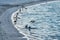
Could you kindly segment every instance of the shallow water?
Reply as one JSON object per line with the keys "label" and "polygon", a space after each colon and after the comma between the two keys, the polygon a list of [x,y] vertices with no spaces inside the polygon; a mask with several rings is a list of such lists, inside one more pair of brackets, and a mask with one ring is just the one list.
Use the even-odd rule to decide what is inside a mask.
{"label": "shallow water", "polygon": [[[20,14],[18,16],[20,19],[17,20],[17,26],[19,30],[23,32],[23,33],[27,35],[27,37],[31,40],[60,40],[60,2],[50,2],[52,3],[42,4],[38,4],[30,6],[25,7],[28,9],[23,8],[22,12],[23,13],[19,12]],[[37,28],[35,29],[31,29],[29,32],[29,29],[25,29],[25,27],[27,24],[29,28],[29,26],[32,28]],[[33,23],[30,21],[34,20],[36,22]]]}

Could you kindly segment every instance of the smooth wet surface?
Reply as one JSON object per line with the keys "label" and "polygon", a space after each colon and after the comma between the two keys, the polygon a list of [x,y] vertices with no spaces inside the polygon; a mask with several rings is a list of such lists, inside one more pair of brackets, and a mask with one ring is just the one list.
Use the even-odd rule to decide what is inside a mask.
{"label": "smooth wet surface", "polygon": [[[6,33],[4,31],[1,26],[2,22],[0,20],[0,40],[5,40],[4,37],[6,37]],[[3,13],[9,8],[11,7],[8,7],[0,6],[0,15],[1,17]],[[1,19],[1,18],[0,17],[0,19]]]}
{"label": "smooth wet surface", "polygon": [[[4,9],[2,6],[3,9],[0,11],[4,11],[4,12],[1,13],[0,18],[0,40],[27,40],[27,38],[22,38],[25,36],[23,34],[19,33],[15,27],[14,26],[11,20],[11,16],[13,12],[14,12],[19,8],[15,7],[7,9],[6,10],[5,8],[5,12]],[[8,7],[7,6],[7,8],[8,8]]]}

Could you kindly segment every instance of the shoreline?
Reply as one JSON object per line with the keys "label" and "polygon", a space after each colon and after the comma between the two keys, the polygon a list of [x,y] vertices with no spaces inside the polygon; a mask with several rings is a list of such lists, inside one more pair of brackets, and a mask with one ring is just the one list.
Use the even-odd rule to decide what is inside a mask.
{"label": "shoreline", "polygon": [[[13,7],[13,8],[8,9],[1,15],[0,20],[2,22],[1,25],[2,30],[3,28],[4,33],[3,34],[4,38],[2,39],[9,40],[27,40],[27,38],[22,38],[26,36],[22,34],[18,32],[18,31],[14,26],[12,23],[11,18],[12,13],[16,11],[18,8],[17,7]],[[5,32],[6,35],[4,35]]]}
{"label": "shoreline", "polygon": [[[23,33],[22,31],[19,31],[19,29],[14,25],[13,18],[15,14],[19,12],[19,9],[16,12],[12,13],[12,15],[11,15],[11,20],[12,20],[12,22],[15,28],[19,31],[19,33],[21,33],[26,36],[25,37],[27,37],[28,40],[30,39],[27,37],[27,35]],[[53,2],[60,2],[60,1],[51,1],[51,2],[38,3],[38,4],[42,4],[42,5],[48,3],[48,4]],[[36,4],[37,5],[37,4]],[[33,5],[32,5],[33,6]],[[27,7],[28,7],[28,6]]]}
{"label": "shoreline", "polygon": [[14,25],[13,18],[16,13],[20,11],[18,9],[17,11],[12,13],[11,17],[12,23],[17,30],[18,30],[18,32],[24,35],[26,35],[22,38],[27,38],[27,40],[29,40],[29,37],[28,39],[27,35],[20,31],[19,30],[16,26],[17,25]]}

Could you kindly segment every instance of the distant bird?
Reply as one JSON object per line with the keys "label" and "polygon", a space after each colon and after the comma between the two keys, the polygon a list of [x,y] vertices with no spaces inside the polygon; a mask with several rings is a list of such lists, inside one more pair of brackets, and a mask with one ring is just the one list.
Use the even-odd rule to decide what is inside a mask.
{"label": "distant bird", "polygon": [[14,22],[16,22],[15,20]]}
{"label": "distant bird", "polygon": [[16,25],[16,20],[14,22]]}
{"label": "distant bird", "polygon": [[26,30],[28,27],[28,25],[25,25]]}
{"label": "distant bird", "polygon": [[25,28],[29,30],[30,32],[31,28],[31,27],[27,25],[25,25]]}
{"label": "distant bird", "polygon": [[29,21],[32,23],[35,23],[35,21],[33,20]]}
{"label": "distant bird", "polygon": [[17,15],[19,14],[18,12]]}
{"label": "distant bird", "polygon": [[31,27],[29,26],[28,30],[29,28],[29,31],[31,31]]}
{"label": "distant bird", "polygon": [[26,7],[25,9],[27,9]]}

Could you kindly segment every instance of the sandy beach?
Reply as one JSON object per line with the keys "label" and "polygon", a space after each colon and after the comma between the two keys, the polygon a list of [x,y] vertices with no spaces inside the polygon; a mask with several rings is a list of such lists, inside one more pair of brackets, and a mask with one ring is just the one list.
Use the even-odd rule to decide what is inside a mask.
{"label": "sandy beach", "polygon": [[[17,7],[11,8],[6,10],[1,16],[0,18],[0,22],[1,22],[0,26],[2,28],[2,31],[3,33],[2,33],[2,36],[0,36],[1,38],[0,38],[2,40],[3,39],[3,40],[27,40],[27,38],[23,38],[25,36],[17,31],[17,29],[14,27],[14,25],[12,24],[12,21],[11,21],[11,16],[13,12],[15,12],[18,9]],[[13,10],[11,11],[11,10]],[[1,35],[1,34],[0,34]]]}
{"label": "sandy beach", "polygon": [[[28,40],[27,36],[21,31],[18,31],[20,30],[16,27],[15,26],[13,22],[12,16],[13,18],[14,14],[17,14],[15,13],[20,11],[17,9],[21,8],[16,6],[14,7],[10,6],[12,7],[3,6],[6,5],[9,4],[7,5],[11,4],[9,5],[15,5],[15,4],[20,6],[24,5],[24,7],[26,6],[30,6],[36,4],[37,2],[41,3],[39,2],[44,2],[45,1],[46,2],[48,0],[44,1],[46,0],[40,1],[41,0],[36,1],[38,0],[33,1],[35,0],[30,1],[32,0],[28,1],[29,0],[24,1],[20,0],[22,1],[17,1],[17,4],[15,0],[12,2],[12,0],[10,1],[5,2],[7,1],[2,2],[4,1],[0,1],[1,4],[0,6],[0,40]],[[2,7],[1,5],[3,4],[3,5]],[[49,1],[50,1],[51,0],[49,0]],[[34,3],[33,4],[33,2],[34,2]],[[24,4],[24,3],[25,3],[26,4]],[[25,30],[25,32],[26,32],[26,31]]]}

